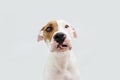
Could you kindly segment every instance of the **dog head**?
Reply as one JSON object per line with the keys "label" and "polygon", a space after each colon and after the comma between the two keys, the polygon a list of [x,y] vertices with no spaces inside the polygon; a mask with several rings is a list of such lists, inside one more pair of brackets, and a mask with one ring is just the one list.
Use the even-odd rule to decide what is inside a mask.
{"label": "dog head", "polygon": [[37,41],[41,41],[44,40],[45,42],[49,47],[52,52],[64,52],[72,49],[72,39],[77,37],[77,35],[75,29],[69,24],[65,21],[63,20],[58,20],[56,21],[51,21],[49,22],[44,26],[43,27],[40,31],[38,35],[38,37]]}

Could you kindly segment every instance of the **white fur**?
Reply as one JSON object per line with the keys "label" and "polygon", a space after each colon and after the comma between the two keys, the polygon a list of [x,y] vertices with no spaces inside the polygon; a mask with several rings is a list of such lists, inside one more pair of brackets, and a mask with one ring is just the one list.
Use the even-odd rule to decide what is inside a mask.
{"label": "white fur", "polygon": [[60,53],[61,54],[57,53],[59,54],[54,53],[50,53],[50,55],[48,61],[48,63],[44,66],[46,66],[44,70],[44,79],[47,80],[80,80],[80,76],[78,64],[74,55],[71,51],[67,51],[69,52],[66,52],[62,54]]}
{"label": "white fur", "polygon": [[[80,80],[80,74],[79,70],[80,72],[77,61],[72,51],[73,50],[67,50],[69,51],[61,52],[50,52],[48,61],[46,65],[45,64],[44,75],[44,80]],[[73,34],[69,33],[69,31],[71,32],[70,30],[66,31],[64,27],[67,23],[68,24],[66,21],[60,20],[58,21],[57,20],[58,27],[58,31],[56,33],[55,32],[53,36],[58,32],[62,32],[66,34],[68,39],[71,41],[71,39],[74,37],[70,36]],[[49,48],[51,48],[51,45],[53,42],[54,41],[52,37],[52,39],[50,43],[49,41],[46,43],[50,45]]]}

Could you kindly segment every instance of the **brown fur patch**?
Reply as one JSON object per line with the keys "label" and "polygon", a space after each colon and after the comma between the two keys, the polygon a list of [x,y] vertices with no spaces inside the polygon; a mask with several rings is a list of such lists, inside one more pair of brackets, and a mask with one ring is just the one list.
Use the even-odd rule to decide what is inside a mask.
{"label": "brown fur patch", "polygon": [[[44,26],[41,30],[43,31],[43,37],[45,41],[47,40],[51,41],[53,35],[57,30],[58,32],[58,25],[56,21],[52,21],[50,22]],[[46,30],[48,27],[52,27],[52,31],[51,32],[47,32]]]}

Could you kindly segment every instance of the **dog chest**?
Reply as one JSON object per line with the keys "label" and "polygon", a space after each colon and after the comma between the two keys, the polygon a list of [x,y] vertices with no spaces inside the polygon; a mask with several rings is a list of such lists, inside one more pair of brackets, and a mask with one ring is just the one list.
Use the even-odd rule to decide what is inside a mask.
{"label": "dog chest", "polygon": [[74,74],[73,74],[69,71],[65,70],[61,72],[57,72],[54,76],[56,76],[56,80],[74,80],[74,76],[75,78]]}

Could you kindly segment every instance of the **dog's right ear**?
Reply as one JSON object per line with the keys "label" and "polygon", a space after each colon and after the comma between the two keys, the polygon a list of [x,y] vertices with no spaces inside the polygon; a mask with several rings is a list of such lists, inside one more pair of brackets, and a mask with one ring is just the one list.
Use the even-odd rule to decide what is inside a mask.
{"label": "dog's right ear", "polygon": [[38,42],[43,40],[43,34],[44,26],[40,31],[38,35],[37,40]]}
{"label": "dog's right ear", "polygon": [[77,38],[77,34],[74,28],[73,29],[73,37],[76,38]]}

